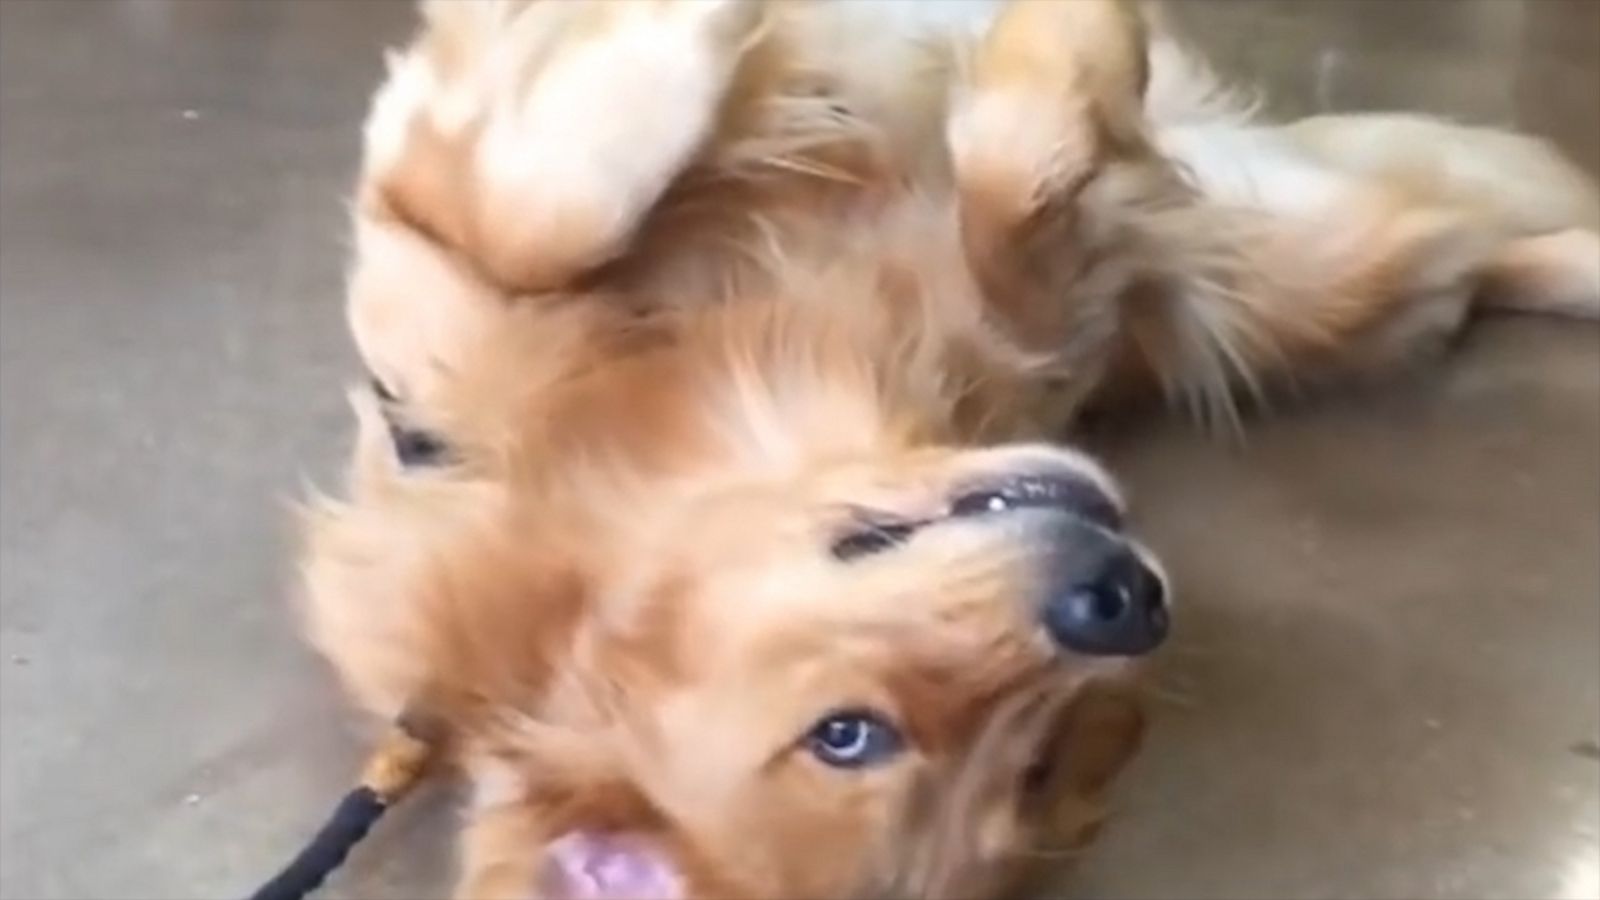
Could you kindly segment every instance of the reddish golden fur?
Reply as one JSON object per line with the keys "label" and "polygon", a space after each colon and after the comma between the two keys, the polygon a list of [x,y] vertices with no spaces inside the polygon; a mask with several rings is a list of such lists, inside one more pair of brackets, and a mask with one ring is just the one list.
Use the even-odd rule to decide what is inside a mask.
{"label": "reddish golden fur", "polygon": [[[1150,387],[1227,422],[1238,390],[1387,364],[1455,331],[1481,287],[1497,305],[1593,313],[1600,285],[1591,207],[1554,209],[1567,184],[1520,196],[1356,149],[1363,122],[1316,121],[1271,133],[1349,175],[1325,201],[1286,211],[1207,184],[1202,153],[1182,156],[1180,126],[1191,120],[1254,128],[1227,102],[1174,89],[1162,63],[1185,62],[1162,37],[1149,55],[1141,18],[1112,1],[1011,4],[981,37],[890,43],[870,59],[833,40],[826,4],[438,1],[375,105],[356,203],[350,322],[367,365],[404,398],[403,415],[448,437],[455,462],[442,470],[398,471],[371,396],[353,394],[361,426],[348,502],[323,501],[308,515],[308,631],[364,708],[387,718],[418,697],[451,726],[453,759],[476,786],[464,838],[462,898],[534,895],[545,843],[578,829],[643,834],[675,862],[692,893],[711,896],[971,895],[990,892],[1038,847],[1072,844],[1092,831],[1096,798],[1136,745],[1142,724],[1123,665],[1051,659],[1018,603],[1036,576],[1010,535],[960,528],[868,569],[843,568],[817,549],[861,507],[914,516],[936,509],[963,480],[1044,455],[1093,470],[1068,452],[1016,443],[1054,435],[1082,405]],[[897,712],[916,750],[907,763],[842,779],[790,751],[810,721],[839,702],[868,702]],[[1514,158],[1554,180],[1574,178],[1551,159],[1440,123],[1406,122],[1457,153]],[[1047,740],[1064,762],[1044,800],[1019,797],[1016,776]],[[632,33],[677,50],[592,71],[581,60]],[[548,87],[584,102],[531,100]]]}

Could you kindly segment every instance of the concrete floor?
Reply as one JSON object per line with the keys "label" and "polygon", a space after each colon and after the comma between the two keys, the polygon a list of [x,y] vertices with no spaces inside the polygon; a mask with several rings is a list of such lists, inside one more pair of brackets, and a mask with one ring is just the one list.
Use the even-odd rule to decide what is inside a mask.
{"label": "concrete floor", "polygon": [[[283,602],[291,533],[286,508],[304,478],[332,482],[348,424],[338,387],[355,370],[341,322],[342,196],[355,159],[359,116],[379,73],[379,48],[410,28],[405,5],[349,2],[8,2],[0,3],[0,629],[0,894],[7,898],[240,897],[306,836],[351,774],[362,747],[325,674],[296,641]],[[1224,447],[1160,425],[1105,442],[1186,591],[1181,630],[1162,671],[1164,712],[1107,840],[1060,889],[1068,897],[1595,897],[1600,888],[1600,330],[1556,322],[1499,322],[1478,329],[1447,366],[1259,426],[1246,447]],[[1600,164],[1600,3],[1493,0],[1395,2],[1182,2],[1178,17],[1233,70],[1266,81],[1284,112],[1397,104],[1550,133],[1593,169]],[[329,897],[436,896],[449,868],[446,796],[404,807],[356,857]]]}

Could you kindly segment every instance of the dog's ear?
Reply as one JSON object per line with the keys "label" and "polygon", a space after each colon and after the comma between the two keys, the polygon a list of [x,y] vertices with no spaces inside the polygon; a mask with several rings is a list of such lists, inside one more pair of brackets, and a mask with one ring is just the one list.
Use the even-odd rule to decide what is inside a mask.
{"label": "dog's ear", "polygon": [[544,900],[680,900],[684,896],[683,875],[671,851],[659,840],[640,833],[578,830],[566,833],[548,845],[537,883],[537,896]]}

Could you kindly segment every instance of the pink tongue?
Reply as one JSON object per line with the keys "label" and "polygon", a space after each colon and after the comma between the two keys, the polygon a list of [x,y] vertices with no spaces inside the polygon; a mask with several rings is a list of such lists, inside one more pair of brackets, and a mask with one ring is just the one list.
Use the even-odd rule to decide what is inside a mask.
{"label": "pink tongue", "polygon": [[681,880],[671,859],[656,843],[637,835],[602,832],[577,831],[566,833],[546,847],[546,860],[540,878],[540,895],[543,900],[679,900],[682,896]]}

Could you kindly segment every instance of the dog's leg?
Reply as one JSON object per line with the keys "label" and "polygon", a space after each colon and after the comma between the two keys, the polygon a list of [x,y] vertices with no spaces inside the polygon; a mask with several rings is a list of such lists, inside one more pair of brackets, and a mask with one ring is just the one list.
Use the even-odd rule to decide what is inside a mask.
{"label": "dog's leg", "polygon": [[707,138],[735,65],[759,24],[763,6],[732,0],[598,0],[594,2],[498,3],[481,0],[438,0],[426,6],[427,25],[418,43],[392,63],[391,79],[376,98],[366,132],[366,166],[359,202],[405,222],[464,257],[488,280],[510,293],[554,290],[621,253],[640,221]]}
{"label": "dog's leg", "polygon": [[1011,0],[964,60],[947,127],[947,136],[955,166],[965,231],[983,249],[990,249],[1060,191],[1077,186],[1093,167],[1123,145],[1140,142],[1140,99],[1147,77],[1143,24],[1135,8],[1119,0],[1077,0],[1068,4],[1037,0]]}
{"label": "dog's leg", "polygon": [[1508,309],[1600,319],[1600,237],[1594,230],[1600,206],[1592,180],[1547,144],[1532,138],[1402,114],[1326,116],[1286,126],[1241,125],[1238,112],[1224,112],[1205,127],[1163,129],[1159,143],[1177,158],[1203,197],[1194,204],[1155,211],[1140,224],[1152,262],[1143,295],[1125,300],[1126,370],[1155,380],[1168,394],[1206,414],[1233,416],[1236,392],[1380,373],[1439,348],[1463,326],[1473,309]]}
{"label": "dog's leg", "polygon": [[1117,301],[1136,272],[1127,265],[1127,224],[1146,206],[1180,204],[1190,195],[1175,171],[1155,152],[1147,136],[1141,98],[1148,78],[1144,25],[1133,6],[1113,0],[1013,1],[972,49],[954,89],[947,133],[958,194],[962,238],[969,264],[999,325],[1029,350],[1054,354],[1069,377],[1049,402],[1066,413],[1099,378],[1099,371],[1113,354],[1120,316]]}
{"label": "dog's leg", "polygon": [[1144,145],[1139,98],[1146,78],[1142,31],[1135,11],[1116,0],[1079,0],[1065,3],[1013,0],[971,51],[955,89],[946,134],[954,167],[963,239],[970,260],[992,302],[1021,324],[1043,311],[1017,294],[1029,245],[1039,233],[1070,236],[1076,217],[1072,206],[1090,179],[1113,158],[1138,155]]}
{"label": "dog's leg", "polygon": [[1593,178],[1546,140],[1522,134],[1460,124],[1413,114],[1348,114],[1315,117],[1281,128],[1283,136],[1327,165],[1355,179],[1409,195],[1434,206],[1462,210],[1476,222],[1496,228],[1503,237],[1482,266],[1479,302],[1482,307],[1600,319],[1600,190]]}
{"label": "dog's leg", "polygon": [[1357,179],[1341,183],[1312,209],[1295,213],[1206,204],[1163,212],[1145,225],[1155,256],[1145,293],[1123,298],[1121,372],[1155,385],[1210,424],[1236,425],[1238,394],[1267,395],[1285,387],[1312,388],[1334,381],[1381,376],[1406,363],[1435,355],[1462,329],[1475,309],[1510,309],[1600,319],[1600,236],[1583,229],[1508,239],[1503,228],[1476,209],[1419,203],[1391,186]]}
{"label": "dog's leg", "polygon": [[[577,0],[518,2],[437,0],[426,5],[423,32],[410,48],[390,60],[390,76],[375,98],[365,131],[365,157],[355,202],[355,259],[348,287],[348,314],[354,338],[368,368],[424,422],[451,425],[452,439],[503,445],[502,431],[541,416],[515,406],[576,368],[601,336],[615,331],[610,303],[507,302],[541,293],[567,294],[590,269],[626,252],[637,227],[709,137],[734,68],[758,28],[764,7],[731,0]],[[475,422],[429,422],[442,409]]]}
{"label": "dog's leg", "polygon": [[[1057,3],[1014,0],[975,49],[953,98],[948,134],[958,187],[965,249],[990,307],[1028,349],[1056,353],[1069,390],[1051,399],[1069,409],[1093,392],[1151,384],[1211,421],[1233,419],[1239,391],[1380,371],[1437,346],[1460,329],[1475,305],[1596,317],[1596,235],[1580,220],[1569,230],[1538,234],[1516,228],[1519,193],[1437,178],[1416,182],[1378,166],[1341,162],[1355,151],[1326,137],[1292,134],[1317,152],[1308,154],[1270,138],[1244,136],[1216,148],[1206,143],[1173,162],[1155,149],[1140,101],[1149,76],[1143,24],[1127,6],[1108,0]],[[1451,150],[1482,163],[1508,155],[1489,139],[1451,132]],[[1535,153],[1509,154],[1531,177],[1565,172]],[[1220,169],[1213,185],[1207,162]]]}
{"label": "dog's leg", "polygon": [[1508,242],[1494,254],[1485,270],[1483,289],[1479,299],[1482,308],[1561,315],[1587,319],[1600,319],[1600,234],[1580,227],[1543,235],[1514,239]]}

